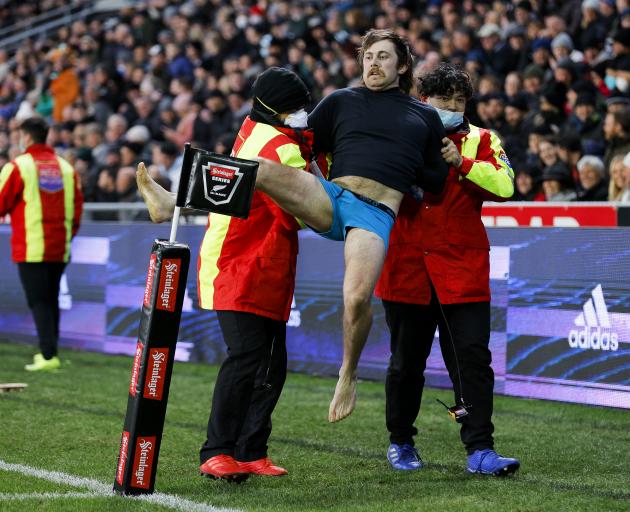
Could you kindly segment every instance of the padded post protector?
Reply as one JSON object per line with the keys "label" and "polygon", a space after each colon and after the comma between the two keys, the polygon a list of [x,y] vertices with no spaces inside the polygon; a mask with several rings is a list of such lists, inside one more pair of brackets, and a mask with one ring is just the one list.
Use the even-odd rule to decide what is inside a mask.
{"label": "padded post protector", "polygon": [[138,340],[133,361],[127,408],[116,471],[114,492],[123,495],[148,494],[153,492],[175,353],[190,260],[190,249],[186,245],[155,239],[151,252],[140,323]]}

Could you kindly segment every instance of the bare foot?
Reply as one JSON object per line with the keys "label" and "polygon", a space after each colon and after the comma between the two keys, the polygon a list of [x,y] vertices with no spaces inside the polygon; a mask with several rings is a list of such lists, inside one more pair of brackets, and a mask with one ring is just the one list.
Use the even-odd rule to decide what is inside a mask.
{"label": "bare foot", "polygon": [[351,414],[354,409],[356,401],[356,384],[357,380],[356,373],[346,373],[340,370],[339,378],[336,387],[334,395],[329,408],[329,414],[328,418],[329,422],[337,422],[345,418]]}
{"label": "bare foot", "polygon": [[138,164],[136,172],[136,180],[138,188],[148,209],[152,222],[159,223],[172,219],[176,197],[174,193],[169,192],[159,185],[149,174],[143,162]]}

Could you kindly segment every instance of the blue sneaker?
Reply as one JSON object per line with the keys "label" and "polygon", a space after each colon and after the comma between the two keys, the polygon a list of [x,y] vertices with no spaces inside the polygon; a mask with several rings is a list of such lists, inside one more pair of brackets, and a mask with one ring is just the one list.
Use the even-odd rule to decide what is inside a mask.
{"label": "blue sneaker", "polygon": [[492,449],[486,449],[484,450],[477,450],[467,457],[467,471],[470,473],[499,476],[506,476],[515,473],[520,467],[519,459],[503,457],[498,454]]}
{"label": "blue sneaker", "polygon": [[394,469],[399,470],[417,470],[423,468],[424,465],[416,449],[412,446],[408,444],[404,444],[400,445],[392,443],[389,447],[387,453],[387,458]]}

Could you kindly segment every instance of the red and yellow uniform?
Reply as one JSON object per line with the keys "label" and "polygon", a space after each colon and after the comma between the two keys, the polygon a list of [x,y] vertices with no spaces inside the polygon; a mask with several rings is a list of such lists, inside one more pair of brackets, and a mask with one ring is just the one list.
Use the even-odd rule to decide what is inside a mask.
{"label": "red and yellow uniform", "polygon": [[481,220],[481,209],[484,200],[505,201],[512,196],[514,173],[497,136],[488,130],[469,125],[467,130],[448,135],[456,145],[464,160],[460,169],[450,168],[444,191],[440,194],[425,193],[421,203],[405,196],[390,238],[388,253],[374,294],[384,300],[414,304],[430,304],[432,283],[441,304],[490,301],[489,276],[489,244],[486,232]]}
{"label": "red and yellow uniform", "polygon": [[[288,321],[293,296],[298,248],[297,232],[300,227],[296,219],[286,213],[263,193],[255,190],[249,218],[242,219],[211,213],[208,218],[207,230],[202,243],[198,264],[198,283],[200,306],[205,309],[247,312],[280,321]],[[242,125],[233,148],[232,156],[243,158],[263,157],[299,169],[307,169],[309,160],[311,135],[308,131],[297,132],[290,128],[254,122],[248,116]]]}
{"label": "red and yellow uniform", "polygon": [[50,146],[43,144],[33,144],[24,153],[5,165],[0,172],[0,216],[11,214],[12,234],[11,240],[13,260],[18,263],[65,262],[69,261],[71,240],[78,230],[82,212],[83,198],[77,173],[69,163],[56,155]]}

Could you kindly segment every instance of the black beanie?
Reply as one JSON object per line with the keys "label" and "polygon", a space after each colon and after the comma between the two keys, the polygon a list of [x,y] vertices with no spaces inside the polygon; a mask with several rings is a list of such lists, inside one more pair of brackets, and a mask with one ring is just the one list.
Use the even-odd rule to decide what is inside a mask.
{"label": "black beanie", "polygon": [[297,74],[287,69],[278,67],[270,67],[258,76],[254,83],[252,88],[253,102],[253,110],[270,115],[291,112],[305,106],[310,100],[309,90]]}

